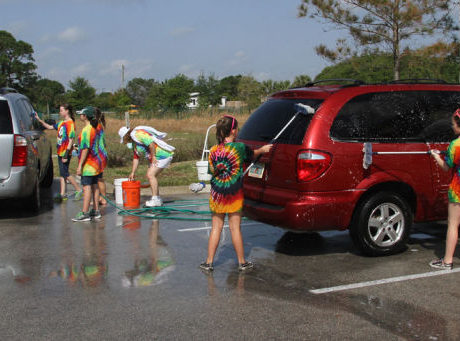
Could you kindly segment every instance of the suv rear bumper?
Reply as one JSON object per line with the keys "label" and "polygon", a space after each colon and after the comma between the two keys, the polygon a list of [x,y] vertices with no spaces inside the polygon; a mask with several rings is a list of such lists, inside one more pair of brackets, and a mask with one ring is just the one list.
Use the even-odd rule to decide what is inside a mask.
{"label": "suv rear bumper", "polygon": [[251,219],[258,221],[292,230],[305,231],[338,230],[346,230],[350,224],[354,209],[357,202],[364,191],[354,190],[349,191],[306,193],[300,195],[298,200],[287,202],[285,206],[278,206],[248,199],[245,199],[244,208],[245,215]]}

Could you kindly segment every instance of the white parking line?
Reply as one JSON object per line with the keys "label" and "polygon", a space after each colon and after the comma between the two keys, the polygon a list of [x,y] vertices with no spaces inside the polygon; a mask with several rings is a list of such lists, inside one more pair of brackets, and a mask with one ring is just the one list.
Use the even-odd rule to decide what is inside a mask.
{"label": "white parking line", "polygon": [[452,270],[445,270],[435,271],[417,274],[408,275],[389,278],[371,281],[361,282],[352,284],[336,286],[327,288],[315,289],[309,290],[310,293],[317,294],[323,294],[354,289],[385,284],[399,282],[416,279],[423,278],[445,275],[460,272],[460,267]]}
{"label": "white parking line", "polygon": [[[190,228],[184,229],[180,229],[177,231],[182,232],[188,232],[204,230],[210,230],[211,228],[211,226],[204,226],[202,227]],[[256,223],[252,223],[242,224],[241,227],[252,226],[259,225],[263,225],[263,223],[259,223],[255,222]],[[229,225],[227,224],[223,226],[225,227],[229,227]]]}

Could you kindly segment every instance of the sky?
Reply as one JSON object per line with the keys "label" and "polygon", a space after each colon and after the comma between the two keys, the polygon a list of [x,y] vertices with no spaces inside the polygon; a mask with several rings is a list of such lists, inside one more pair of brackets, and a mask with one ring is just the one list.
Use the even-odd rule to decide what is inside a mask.
{"label": "sky", "polygon": [[180,73],[195,78],[201,73],[213,74],[220,78],[230,75],[240,74],[251,75],[258,79],[291,80],[298,74],[316,75],[328,64],[313,51],[316,45],[323,43],[334,46],[335,42],[344,33],[320,24],[312,19],[297,19],[297,9],[301,0],[74,0],[0,0],[0,30],[7,30],[17,38],[32,44],[39,74],[43,77],[57,80],[67,86],[69,81],[78,76],[86,77],[98,91],[116,91],[121,85],[121,64],[125,66],[125,79],[129,80],[135,77],[152,78],[160,81]]}
{"label": "sky", "polygon": [[298,74],[317,75],[326,64],[314,51],[314,46],[323,41],[335,41],[338,32],[326,32],[322,26],[311,20],[297,18],[297,10],[300,0],[91,0],[0,0],[0,30],[10,31],[16,38],[32,44],[39,74],[43,77],[57,80],[68,86],[68,81],[78,76],[86,77],[98,91],[112,91],[121,87],[121,64],[126,66],[125,78],[129,80],[135,77],[152,78],[162,81],[179,73],[195,78],[199,73],[214,74],[220,78],[234,74],[250,74],[259,79],[291,80]]}

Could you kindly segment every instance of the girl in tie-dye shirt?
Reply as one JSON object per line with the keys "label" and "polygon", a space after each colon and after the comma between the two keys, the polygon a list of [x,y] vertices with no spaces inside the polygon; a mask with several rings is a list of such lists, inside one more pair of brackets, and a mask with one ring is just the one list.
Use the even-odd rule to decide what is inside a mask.
{"label": "girl in tie-dye shirt", "polygon": [[[441,157],[441,152],[437,150],[432,150],[431,153],[438,165],[445,171],[453,170],[453,177],[448,192],[449,203],[448,212],[448,228],[446,242],[446,248],[444,258],[433,260],[430,264],[431,267],[439,269],[453,269],[453,257],[458,239],[458,231],[460,223],[460,137],[450,143],[445,158]],[[452,118],[452,129],[457,136],[460,135],[460,108],[454,114]]]}
{"label": "girl in tie-dye shirt", "polygon": [[100,197],[100,204],[104,206],[108,204],[104,197],[106,197],[106,185],[103,176],[103,172],[107,165],[108,156],[106,148],[105,137],[105,132],[104,132],[106,124],[105,119],[105,115],[96,107],[96,115],[98,123],[96,130],[96,134],[98,141],[98,155],[101,161],[101,171],[100,175],[98,179],[98,184],[101,196]]}
{"label": "girl in tie-dye shirt", "polygon": [[243,193],[243,165],[262,154],[271,151],[272,145],[266,145],[254,151],[244,144],[235,142],[238,130],[238,121],[232,116],[224,116],[217,122],[216,129],[216,136],[219,144],[211,148],[209,158],[209,172],[212,176],[211,183],[210,209],[212,213],[212,228],[209,239],[207,260],[199,266],[206,271],[212,271],[214,258],[219,242],[224,223],[225,215],[228,215],[228,219],[233,243],[237,256],[240,271],[251,269],[254,264],[245,260],[243,243],[241,231],[241,223],[243,203],[244,198]]}
{"label": "girl in tie-dye shirt", "polygon": [[[81,176],[81,183],[83,187],[83,210],[72,220],[76,222],[87,221],[101,218],[101,214],[99,210],[99,191],[98,180],[103,170],[103,165],[100,153],[100,142],[97,133],[98,121],[96,108],[90,106],[85,108],[78,113],[84,125],[78,139],[79,153],[79,162],[76,174]],[[93,210],[89,210],[91,199],[93,202]]]}
{"label": "girl in tie-dye shirt", "polygon": [[158,177],[161,172],[171,164],[173,157],[175,148],[162,141],[166,137],[166,133],[162,133],[151,127],[145,126],[140,126],[133,129],[129,129],[125,127],[120,128],[119,133],[122,143],[127,144],[131,144],[133,149],[133,160],[132,171],[129,177],[130,180],[134,180],[139,163],[140,156],[144,156],[149,162],[149,167],[146,175],[149,181],[152,193],[152,198],[145,203],[147,207],[163,206],[163,202],[159,195]]}
{"label": "girl in tie-dye shirt", "polygon": [[51,125],[45,122],[36,114],[36,118],[46,129],[53,130],[57,130],[57,152],[60,175],[60,193],[55,198],[56,201],[62,201],[67,200],[66,187],[66,181],[68,180],[74,187],[76,191],[75,198],[77,200],[81,199],[82,192],[80,186],[76,182],[73,176],[70,175],[69,171],[69,167],[72,155],[73,145],[75,138],[75,127],[73,110],[71,105],[67,104],[62,104],[60,107],[60,116],[62,120],[58,124]]}

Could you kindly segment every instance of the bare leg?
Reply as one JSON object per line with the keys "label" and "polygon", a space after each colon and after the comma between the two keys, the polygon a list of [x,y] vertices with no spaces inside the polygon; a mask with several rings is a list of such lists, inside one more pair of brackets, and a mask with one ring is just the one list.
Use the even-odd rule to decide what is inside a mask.
{"label": "bare leg", "polygon": [[98,185],[100,193],[100,195],[101,193],[104,197],[100,197],[100,201],[99,201],[101,205],[107,205],[107,201],[105,200],[106,194],[106,186],[105,182],[103,178],[99,178],[98,181]]}
{"label": "bare leg", "polygon": [[159,194],[159,190],[157,176],[161,173],[163,169],[155,166],[150,166],[147,171],[147,174],[146,174],[150,184],[152,192],[152,196],[158,196]]}
{"label": "bare leg", "polygon": [[70,176],[67,178],[72,185],[74,187],[76,191],[80,191],[81,189],[81,188],[78,184],[73,176]]}
{"label": "bare leg", "polygon": [[84,186],[83,187],[83,211],[84,213],[88,213],[91,200],[92,192],[91,187],[90,185],[86,185]]}
{"label": "bare leg", "polygon": [[60,177],[60,192],[61,196],[64,196],[66,193],[66,182],[64,178],[62,177]]}
{"label": "bare leg", "polygon": [[238,213],[233,213],[229,214],[229,227],[231,232],[232,240],[236,252],[237,258],[239,263],[242,264],[246,262],[244,255],[244,251],[243,240],[241,230],[241,212],[236,212]]}
{"label": "bare leg", "polygon": [[215,254],[220,241],[221,234],[223,227],[224,224],[225,214],[213,214],[212,217],[212,228],[210,234],[208,245],[208,254],[207,258],[206,263],[212,264],[214,260]]}
{"label": "bare leg", "polygon": [[96,184],[91,186],[93,199],[93,209],[97,211],[98,209],[99,211],[99,188],[98,184]]}
{"label": "bare leg", "polygon": [[444,263],[452,263],[454,254],[458,239],[458,230],[460,223],[460,204],[453,203],[449,203],[448,212],[448,227],[446,241],[446,247],[444,259]]}

